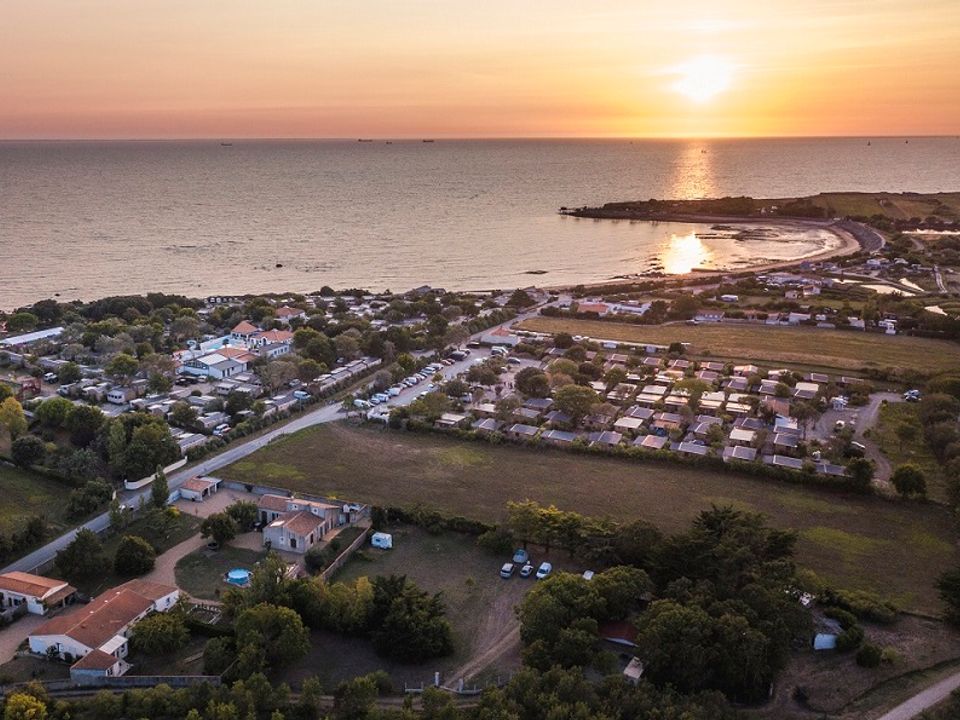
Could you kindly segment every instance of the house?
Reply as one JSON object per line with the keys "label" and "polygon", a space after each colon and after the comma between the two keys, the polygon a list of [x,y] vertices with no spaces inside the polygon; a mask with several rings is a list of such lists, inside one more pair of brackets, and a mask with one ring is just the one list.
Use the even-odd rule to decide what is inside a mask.
{"label": "house", "polygon": [[613,431],[602,431],[589,434],[588,441],[591,446],[595,446],[614,447],[620,444],[623,438],[621,433]]}
{"label": "house", "polygon": [[43,656],[56,656],[75,663],[76,670],[71,666],[71,678],[78,681],[92,677],[123,675],[130,666],[123,660],[129,652],[129,636],[134,625],[152,612],[167,612],[175,606],[180,594],[178,588],[135,578],[102,594],[87,605],[75,606],[70,611],[49,620],[38,627],[28,636],[29,648],[32,653]]}
{"label": "house", "polygon": [[626,417],[635,418],[644,421],[650,420],[653,417],[654,413],[653,409],[638,406],[634,406],[629,408],[624,415]]}
{"label": "house", "polygon": [[653,450],[662,450],[670,440],[665,436],[649,434],[636,438],[633,443],[633,446]]}
{"label": "house", "polygon": [[794,470],[802,470],[803,466],[803,461],[799,459],[782,455],[775,454],[763,456],[763,462],[778,467]]}
{"label": "house", "polygon": [[729,436],[729,440],[732,445],[753,445],[756,440],[756,433],[755,431],[743,428],[734,427],[731,431]]}
{"label": "house", "polygon": [[260,329],[248,321],[244,320],[237,324],[231,331],[231,336],[233,339],[243,341],[245,344],[252,336],[260,331]]}
{"label": "house", "polygon": [[543,413],[549,410],[549,409],[553,404],[553,398],[528,398],[523,404],[524,407],[538,411],[538,413]]}
{"label": "house", "polygon": [[498,431],[501,425],[499,421],[493,418],[485,418],[475,421],[470,427],[475,431],[481,434],[490,434]]}
{"label": "house", "polygon": [[437,427],[446,428],[454,428],[463,425],[468,419],[467,415],[456,413],[448,413],[450,412],[442,414],[435,424]]}
{"label": "house", "polygon": [[612,307],[605,303],[597,301],[585,301],[577,303],[576,312],[581,313],[595,313],[601,316],[606,315]]}
{"label": "house", "polygon": [[544,415],[544,421],[553,426],[559,425],[564,426],[569,426],[572,422],[573,418],[569,415],[563,412],[557,410],[553,410]]}
{"label": "house", "polygon": [[546,431],[541,435],[541,439],[545,442],[557,446],[568,446],[577,439],[577,435],[573,432],[551,429]]}
{"label": "house", "polygon": [[642,428],[644,421],[639,418],[624,416],[615,421],[613,428],[620,433],[629,433],[634,434]]}
{"label": "house", "polygon": [[736,461],[751,462],[755,460],[757,455],[757,450],[752,447],[738,445],[725,447],[722,452],[722,458],[725,462]]}
{"label": "house", "polygon": [[725,316],[725,312],[714,310],[705,310],[695,314],[694,321],[698,323],[721,322]]}
{"label": "house", "polygon": [[278,321],[286,325],[290,325],[291,321],[296,319],[301,320],[305,320],[307,316],[305,311],[299,308],[295,308],[285,305],[278,308],[275,312],[275,316]]}
{"label": "house", "polygon": [[129,387],[114,387],[106,395],[106,401],[112,404],[123,405],[136,398],[137,394],[133,388]]}
{"label": "house", "polygon": [[0,574],[0,612],[25,605],[27,613],[44,615],[50,610],[58,609],[72,602],[77,590],[64,581],[17,571]]}
{"label": "house", "polygon": [[512,425],[507,429],[505,434],[509,437],[519,440],[532,440],[536,435],[540,428],[522,423],[517,423]]}
{"label": "house", "polygon": [[695,442],[682,442],[671,445],[671,449],[679,453],[697,456],[706,456],[709,452],[709,447],[703,444]]}
{"label": "house", "polygon": [[481,344],[493,346],[503,346],[514,347],[520,343],[520,337],[502,325],[497,327],[484,333],[479,340]]}
{"label": "house", "polygon": [[328,529],[327,522],[323,517],[316,515],[308,509],[285,513],[269,524],[263,531],[264,545],[269,544],[270,548],[299,553],[304,553],[321,540]]}
{"label": "house", "polygon": [[793,397],[797,399],[810,400],[814,399],[819,392],[820,388],[819,384],[814,382],[801,381],[796,383],[794,390]]}
{"label": "house", "polygon": [[773,444],[774,448],[781,451],[786,450],[795,450],[799,445],[799,437],[795,434],[791,432],[782,432],[774,434]]}
{"label": "house", "polygon": [[626,682],[633,685],[638,685],[644,672],[644,663],[634,655],[628,663],[622,673]]}
{"label": "house", "polygon": [[193,477],[184,482],[179,489],[181,499],[190,500],[196,502],[201,502],[217,492],[222,481],[220,479],[211,477]]}

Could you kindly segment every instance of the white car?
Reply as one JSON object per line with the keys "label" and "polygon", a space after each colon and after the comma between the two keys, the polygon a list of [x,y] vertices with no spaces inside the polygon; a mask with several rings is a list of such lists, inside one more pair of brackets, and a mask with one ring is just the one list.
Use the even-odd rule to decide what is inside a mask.
{"label": "white car", "polygon": [[401,387],[396,386],[392,386],[386,391],[391,397],[395,397],[399,395],[402,389]]}
{"label": "white car", "polygon": [[548,562],[542,562],[537,570],[536,575],[536,579],[539,580],[544,579],[549,576],[552,572],[552,564]]}

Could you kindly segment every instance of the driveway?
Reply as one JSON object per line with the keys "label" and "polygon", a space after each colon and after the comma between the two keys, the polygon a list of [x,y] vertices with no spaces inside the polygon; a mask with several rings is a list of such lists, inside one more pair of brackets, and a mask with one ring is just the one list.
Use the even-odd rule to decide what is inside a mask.
{"label": "driveway", "polygon": [[49,617],[32,614],[27,614],[0,631],[0,665],[11,660],[20,646],[34,630],[49,619]]}

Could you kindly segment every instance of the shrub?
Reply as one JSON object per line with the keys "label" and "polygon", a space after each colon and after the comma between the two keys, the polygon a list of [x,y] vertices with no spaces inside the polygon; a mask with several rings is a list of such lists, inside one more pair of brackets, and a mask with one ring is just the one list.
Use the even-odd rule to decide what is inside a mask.
{"label": "shrub", "polygon": [[882,652],[879,647],[871,643],[864,643],[857,652],[856,657],[856,661],[859,666],[867,668],[874,668],[880,665],[882,658]]}
{"label": "shrub", "polygon": [[836,648],[838,652],[848,652],[858,647],[862,642],[864,638],[864,632],[860,626],[855,625],[841,632],[837,637]]}
{"label": "shrub", "polygon": [[512,534],[506,529],[498,526],[485,532],[478,537],[477,542],[478,546],[496,555],[504,555],[513,552],[514,540]]}

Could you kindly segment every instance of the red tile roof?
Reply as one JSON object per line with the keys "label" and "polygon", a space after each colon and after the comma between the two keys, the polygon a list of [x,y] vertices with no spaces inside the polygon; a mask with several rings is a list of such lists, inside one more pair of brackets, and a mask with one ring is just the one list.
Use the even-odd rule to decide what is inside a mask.
{"label": "red tile roof", "polygon": [[256,332],[260,329],[258,328],[248,321],[244,320],[239,323],[233,328],[232,332],[238,334],[248,334]]}
{"label": "red tile roof", "polygon": [[0,591],[4,590],[19,594],[41,598],[52,591],[67,585],[64,580],[57,580],[18,571],[0,574]]}
{"label": "red tile roof", "polygon": [[93,649],[74,664],[72,668],[92,670],[106,670],[112,667],[119,662],[118,658],[114,656],[97,649]]}

